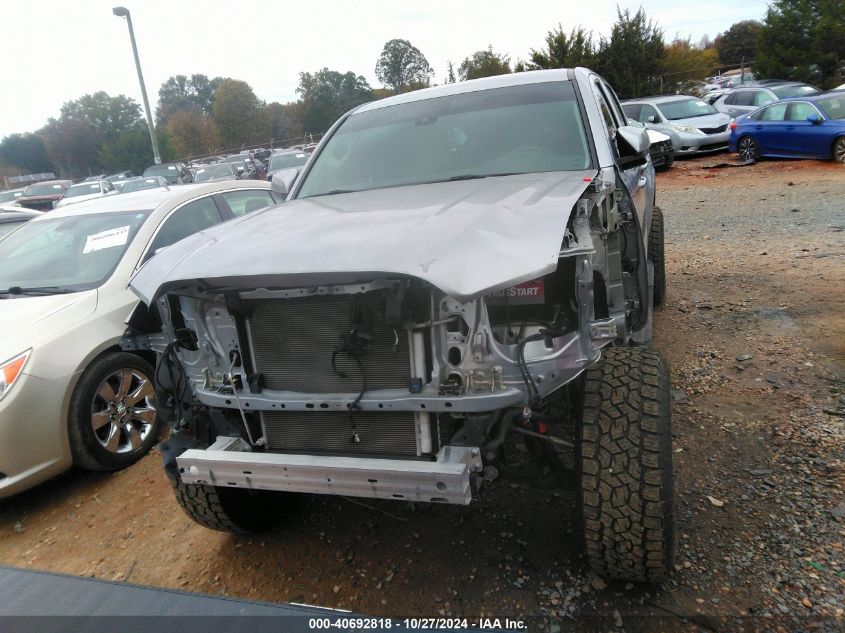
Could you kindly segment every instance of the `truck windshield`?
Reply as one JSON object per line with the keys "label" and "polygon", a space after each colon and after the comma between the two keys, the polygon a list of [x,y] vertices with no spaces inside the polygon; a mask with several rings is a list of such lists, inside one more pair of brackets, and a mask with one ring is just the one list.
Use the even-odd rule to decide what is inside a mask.
{"label": "truck windshield", "polygon": [[298,194],[304,197],[491,176],[543,172],[585,170],[591,165],[586,130],[571,82],[561,81],[504,87],[428,99],[355,113],[343,122],[319,153]]}
{"label": "truck windshield", "polygon": [[89,214],[46,219],[25,224],[0,241],[0,293],[16,288],[12,294],[25,294],[29,292],[73,292],[91,289],[99,286],[111,275],[138,229],[148,215],[148,210],[124,213]]}

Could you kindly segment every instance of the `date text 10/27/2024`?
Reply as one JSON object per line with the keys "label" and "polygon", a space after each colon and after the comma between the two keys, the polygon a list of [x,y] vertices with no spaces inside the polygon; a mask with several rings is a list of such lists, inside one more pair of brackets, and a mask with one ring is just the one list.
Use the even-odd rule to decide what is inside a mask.
{"label": "date text 10/27/2024", "polygon": [[341,617],[342,618],[309,618],[309,629],[316,630],[329,630],[333,629],[348,630],[387,630],[395,628],[401,630],[432,630],[437,631],[456,630],[512,631],[527,630],[527,625],[523,620],[506,618],[480,618],[476,620],[465,618],[405,618],[401,619]]}

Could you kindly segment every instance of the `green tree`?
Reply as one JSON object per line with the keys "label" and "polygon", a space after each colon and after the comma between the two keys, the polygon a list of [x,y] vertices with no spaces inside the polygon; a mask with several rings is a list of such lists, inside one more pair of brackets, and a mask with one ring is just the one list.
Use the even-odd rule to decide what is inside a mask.
{"label": "green tree", "polygon": [[168,134],[173,150],[178,156],[186,158],[192,156],[207,155],[215,152],[221,145],[220,134],[214,119],[195,110],[184,110],[175,113],[169,118],[164,126]]}
{"label": "green tree", "polygon": [[724,33],[717,35],[714,44],[722,64],[739,64],[743,62],[748,63],[754,60],[757,54],[757,48],[760,32],[763,26],[761,22],[754,20],[744,20],[734,24]]}
{"label": "green tree", "polygon": [[159,88],[159,100],[156,112],[157,122],[164,124],[174,113],[188,110],[197,111],[206,115],[212,114],[214,92],[223,80],[220,76],[210,80],[205,74],[194,74],[189,77],[182,75],[176,75],[166,80]]}
{"label": "green tree", "polygon": [[685,92],[690,82],[699,81],[712,74],[718,66],[718,56],[715,48],[704,48],[691,44],[691,39],[677,38],[666,46],[662,66],[662,72],[664,80],[663,91],[676,90]]}
{"label": "green tree", "polygon": [[268,139],[270,132],[269,120],[262,104],[258,99],[250,86],[244,81],[229,79],[224,79],[219,84],[214,94],[212,109],[214,120],[219,130],[221,141],[225,149],[234,148]]}
{"label": "green tree", "polygon": [[301,120],[303,107],[301,102],[294,102],[283,104],[277,102],[273,102],[267,105],[267,109],[270,117],[271,137],[277,145],[281,141],[298,138],[302,136],[302,125]]}
{"label": "green tree", "polygon": [[61,108],[60,119],[81,121],[89,124],[100,131],[106,140],[114,140],[123,132],[131,130],[142,121],[140,105],[134,100],[123,95],[112,97],[102,91],[91,94],[85,95],[75,100],[64,103]]}
{"label": "green tree", "polygon": [[633,16],[628,9],[617,9],[617,20],[614,24],[609,38],[601,38],[593,67],[610,83],[621,98],[630,98],[656,93],[659,89],[664,53],[663,30],[648,18],[641,7]]}
{"label": "green tree", "polygon": [[0,163],[17,168],[26,173],[40,173],[52,171],[53,167],[48,157],[44,142],[40,136],[29,133],[23,134],[12,134],[0,140]]}
{"label": "green tree", "polygon": [[447,73],[445,81],[447,84],[456,82],[456,77],[453,64],[451,60],[449,60],[447,66]]}
{"label": "green tree", "polygon": [[300,96],[302,105],[301,123],[303,132],[315,134],[324,132],[344,113],[357,106],[373,99],[373,91],[364,77],[350,72],[342,73],[324,68],[314,73],[301,72],[297,92]]}
{"label": "green tree", "polygon": [[49,160],[65,177],[75,178],[84,177],[102,170],[99,158],[99,152],[105,140],[103,132],[84,119],[61,117],[57,119],[51,118],[45,126],[36,132],[43,140]]}
{"label": "green tree", "polygon": [[376,75],[383,84],[393,89],[397,94],[410,88],[425,87],[429,85],[430,78],[433,74],[433,70],[424,55],[408,41],[403,39],[392,39],[385,43],[375,68]]}
{"label": "green tree", "polygon": [[495,53],[490,45],[487,50],[477,51],[469,57],[465,58],[459,67],[458,74],[461,80],[468,80],[491,76],[511,73],[510,62],[508,55]]}
{"label": "green tree", "polygon": [[577,66],[591,66],[594,54],[594,46],[592,34],[580,26],[574,27],[567,36],[560,23],[557,28],[548,32],[545,39],[546,47],[540,50],[531,49],[530,60],[526,65],[527,69],[573,68]]}
{"label": "green tree", "polygon": [[148,127],[142,123],[129,130],[125,131],[114,140],[104,142],[98,152],[98,161],[105,172],[110,173],[127,170],[131,170],[138,175],[147,167],[153,163],[153,156]]}
{"label": "green tree", "polygon": [[773,0],[767,11],[759,38],[757,55],[754,69],[756,76],[811,82],[825,88],[833,87],[842,82],[845,69],[845,4],[840,0]]}

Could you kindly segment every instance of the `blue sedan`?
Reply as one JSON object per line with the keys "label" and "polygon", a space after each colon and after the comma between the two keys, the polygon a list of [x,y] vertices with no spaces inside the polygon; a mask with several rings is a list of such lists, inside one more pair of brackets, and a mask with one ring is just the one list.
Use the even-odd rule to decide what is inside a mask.
{"label": "blue sedan", "polygon": [[845,91],[831,91],[810,97],[801,97],[774,102],[736,120],[731,124],[730,151],[737,152],[743,160],[754,160],[760,157],[788,157],[822,159],[833,159],[845,164]]}

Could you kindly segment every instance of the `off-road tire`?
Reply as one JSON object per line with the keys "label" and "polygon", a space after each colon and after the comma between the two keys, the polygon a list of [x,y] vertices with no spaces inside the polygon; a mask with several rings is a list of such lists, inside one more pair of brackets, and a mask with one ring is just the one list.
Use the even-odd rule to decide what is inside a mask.
{"label": "off-road tire", "polygon": [[664,223],[662,211],[659,207],[655,206],[653,209],[649,234],[649,241],[648,256],[653,265],[654,272],[653,287],[653,306],[657,307],[663,305],[666,291],[665,257],[664,240]]}
{"label": "off-road tire", "polygon": [[266,532],[280,523],[291,500],[287,493],[268,491],[254,491],[243,489],[196,484],[186,484],[179,481],[172,484],[176,500],[188,516],[197,523],[207,528],[241,535]]}
{"label": "off-road tire", "polygon": [[657,352],[647,347],[615,347],[605,350],[603,360],[587,370],[585,377],[583,414],[578,445],[584,543],[588,562],[592,570],[607,578],[658,583],[666,578],[673,566],[676,546],[676,527],[672,470],[670,392],[668,369]]}
{"label": "off-road tire", "polygon": [[149,380],[153,381],[154,369],[145,360],[135,355],[123,352],[110,352],[94,360],[83,372],[72,394],[68,414],[68,430],[69,442],[74,465],[80,468],[95,471],[114,471],[127,467],[140,459],[157,443],[161,432],[161,422],[157,417],[151,430],[138,449],[123,454],[111,453],[98,443],[91,425],[91,402],[100,383],[105,376],[122,369],[137,370]]}

